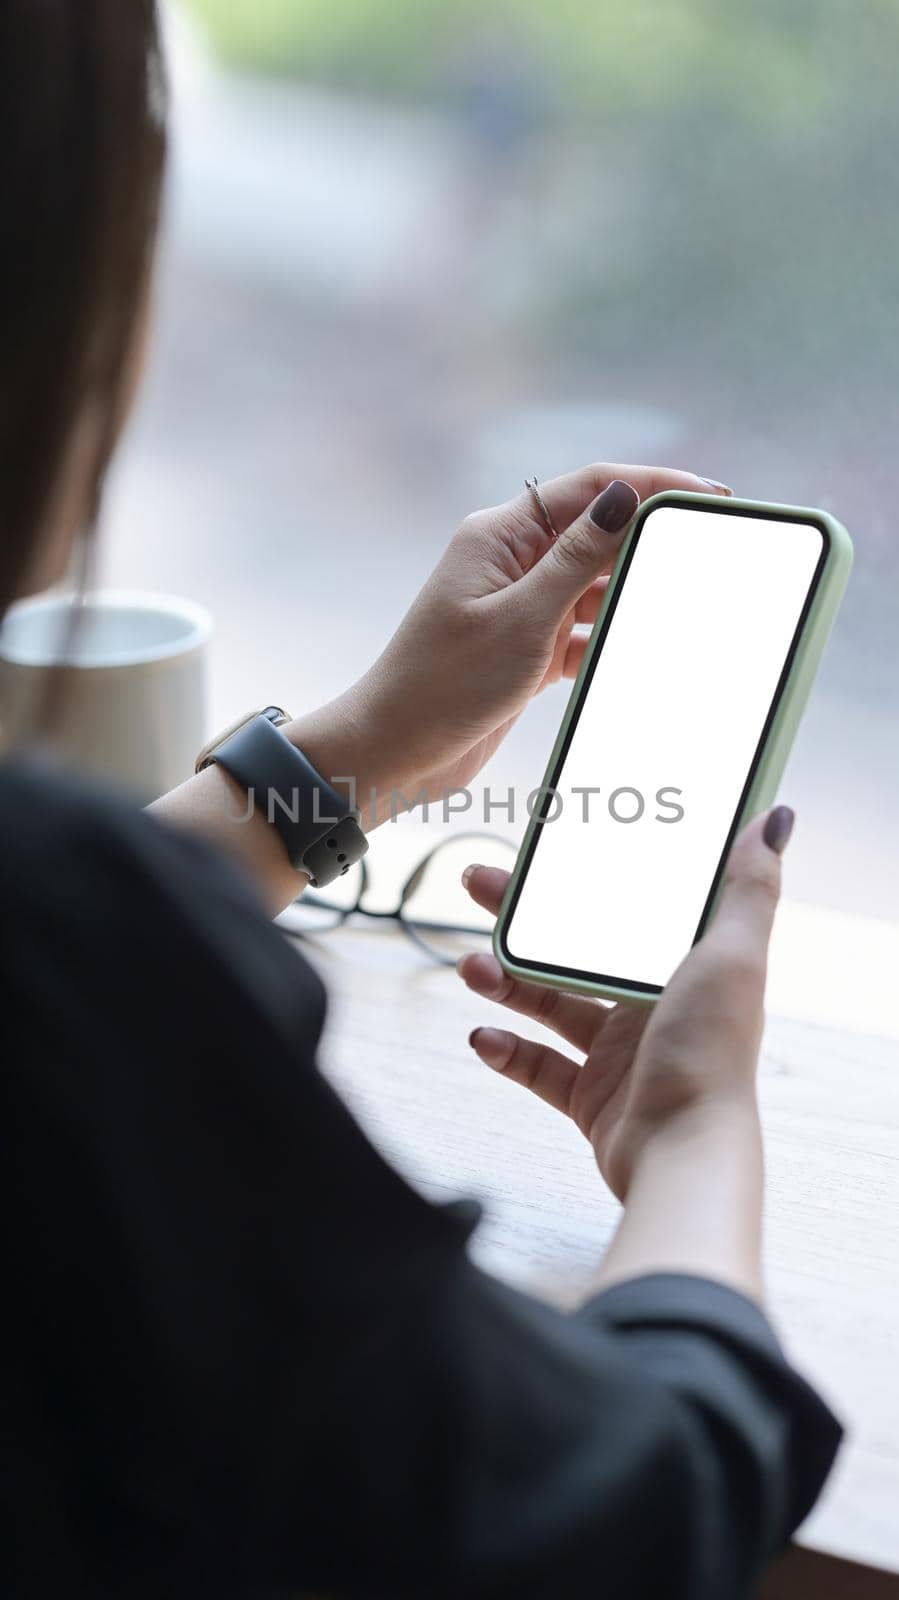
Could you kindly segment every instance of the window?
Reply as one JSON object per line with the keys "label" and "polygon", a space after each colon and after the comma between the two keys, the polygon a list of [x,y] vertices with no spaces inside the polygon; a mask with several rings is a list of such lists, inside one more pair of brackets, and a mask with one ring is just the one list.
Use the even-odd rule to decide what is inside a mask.
{"label": "window", "polygon": [[[894,1027],[899,895],[899,542],[896,525],[896,420],[899,413],[899,101],[895,94],[899,12],[886,0],[839,5],[641,0],[547,0],[528,6],[419,0],[392,6],[197,1],[171,13],[177,93],[175,155],[155,361],[109,508],[104,575],[108,582],[179,590],[212,606],[217,622],[213,721],[281,697],[298,708],[332,695],[372,660],[465,512],[517,492],[527,472],[545,477],[589,459],[657,461],[707,473],[754,497],[829,507],[848,524],[856,543],[856,570],[782,790],[800,817],[789,860],[772,1000],[879,1030]],[[564,707],[564,687],[537,701],[490,766],[490,783],[534,787]]]}

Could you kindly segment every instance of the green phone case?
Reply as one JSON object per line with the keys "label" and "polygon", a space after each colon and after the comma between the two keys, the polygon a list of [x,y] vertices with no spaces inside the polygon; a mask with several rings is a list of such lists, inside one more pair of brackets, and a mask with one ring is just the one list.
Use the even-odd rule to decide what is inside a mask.
{"label": "green phone case", "polygon": [[[577,715],[582,687],[602,638],[604,614],[625,570],[628,548],[648,515],[658,506],[713,505],[721,514],[737,514],[741,511],[815,524],[825,532],[827,544],[824,565],[754,777],[739,816],[737,831],[774,800],[819,664],[849,578],[854,550],[848,532],[837,520],[821,510],[669,490],[650,498],[641,505],[621,546],[603,608],[590,641],[547,766],[542,786],[548,788],[571,726]],[[656,991],[610,985],[582,978],[569,977],[519,965],[502,949],[502,941],[528,852],[541,819],[535,814],[530,820],[499,913],[493,937],[494,952],[508,974],[553,988],[652,1004],[661,997]],[[705,922],[713,918],[720,891],[720,883]]]}

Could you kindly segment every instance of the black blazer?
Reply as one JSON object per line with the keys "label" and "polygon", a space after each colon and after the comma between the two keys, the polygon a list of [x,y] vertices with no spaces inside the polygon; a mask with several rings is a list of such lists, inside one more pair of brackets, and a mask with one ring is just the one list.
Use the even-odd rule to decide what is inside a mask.
{"label": "black blazer", "polygon": [[2,1060],[4,1529],[0,1589],[11,1596],[265,1596],[303,1592],[358,1597],[580,1597],[739,1600],[813,1503],[838,1447],[838,1423],[786,1360],[763,1313],[728,1288],[686,1276],[649,1276],[605,1291],[572,1317],[559,1314],[485,1276],[465,1253],[478,1207],[428,1205],[379,1157],[314,1064],[326,1003],[320,980],[264,917],[248,886],[217,856],[126,805],[34,767],[0,767],[0,1010],[5,1038]]}

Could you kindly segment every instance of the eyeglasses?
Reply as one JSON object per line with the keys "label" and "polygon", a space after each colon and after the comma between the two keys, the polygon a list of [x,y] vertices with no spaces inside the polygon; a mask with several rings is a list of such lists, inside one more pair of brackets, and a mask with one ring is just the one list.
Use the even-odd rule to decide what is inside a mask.
{"label": "eyeglasses", "polygon": [[417,864],[402,885],[397,906],[389,910],[368,908],[364,903],[371,882],[364,858],[330,888],[333,898],[308,891],[296,899],[278,922],[290,935],[312,938],[335,931],[356,916],[395,922],[404,935],[432,961],[449,967],[472,950],[489,950],[494,918],[473,903],[461,883],[462,870],[473,861],[510,871],[516,857],[516,845],[496,834],[472,832],[452,834],[430,850]]}

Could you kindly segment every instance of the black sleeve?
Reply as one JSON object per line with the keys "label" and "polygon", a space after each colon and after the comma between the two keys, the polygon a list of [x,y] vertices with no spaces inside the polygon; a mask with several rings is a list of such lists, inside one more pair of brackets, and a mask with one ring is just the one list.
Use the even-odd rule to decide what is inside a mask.
{"label": "black sleeve", "polygon": [[429,1207],[380,1159],[313,1064],[325,1004],[320,982],[261,915],[242,883],[215,858],[140,816],[68,797],[55,824],[60,847],[47,858],[48,803],[15,812],[16,854],[3,860],[2,1000],[13,1048],[5,1053],[4,1207],[16,1219],[7,1254],[15,1525],[20,1595],[35,1593],[65,1557],[93,1592],[132,1595],[323,1593],[358,1597],[566,1596],[738,1600],[812,1504],[838,1447],[838,1424],[786,1361],[762,1312],[726,1288],[681,1276],[643,1278],[603,1293],[573,1318],[560,1315],[484,1276],[465,1254],[470,1225],[458,1209]]}

